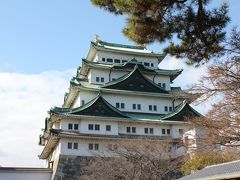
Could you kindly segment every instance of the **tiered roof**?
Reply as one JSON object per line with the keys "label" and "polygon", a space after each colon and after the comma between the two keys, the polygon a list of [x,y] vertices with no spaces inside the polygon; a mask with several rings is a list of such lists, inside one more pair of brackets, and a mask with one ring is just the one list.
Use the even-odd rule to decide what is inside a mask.
{"label": "tiered roof", "polygon": [[97,62],[90,61],[85,59],[82,59],[82,68],[80,68],[79,73],[79,75],[86,76],[89,70],[92,68],[108,69],[115,70],[122,70],[132,72],[130,71],[134,70],[135,66],[138,65],[138,67],[142,72],[156,75],[156,74],[160,75],[169,76],[171,82],[179,75],[181,74],[183,70],[182,69],[170,70],[160,69],[156,68],[148,67],[142,64],[142,62],[138,62],[136,59],[132,59],[132,60],[125,63],[119,64],[109,64]]}
{"label": "tiered roof", "polygon": [[125,122],[128,118],[128,121],[153,121],[163,123],[163,122],[174,121],[184,121],[185,118],[193,116],[201,116],[201,114],[200,114],[196,111],[185,101],[176,107],[173,112],[171,112],[167,114],[160,114],[144,113],[130,112],[132,113],[119,111],[119,110],[110,104],[99,94],[98,96],[88,103],[78,108],[71,109],[69,108],[62,108],[56,107],[52,109],[51,108],[50,114],[54,114],[68,116],[82,116],[80,115],[88,116],[92,116],[113,117],[117,117],[119,121],[119,119],[123,118]]}
{"label": "tiered roof", "polygon": [[146,56],[150,57],[154,57],[158,58],[159,62],[163,60],[162,59],[167,55],[160,53],[155,53],[146,49],[146,48],[141,46],[125,45],[114,43],[109,43],[104,41],[98,40],[94,42],[92,41],[91,43],[89,52],[87,56],[87,59],[92,59],[96,53],[97,50],[103,51],[120,53],[127,54],[132,54]]}

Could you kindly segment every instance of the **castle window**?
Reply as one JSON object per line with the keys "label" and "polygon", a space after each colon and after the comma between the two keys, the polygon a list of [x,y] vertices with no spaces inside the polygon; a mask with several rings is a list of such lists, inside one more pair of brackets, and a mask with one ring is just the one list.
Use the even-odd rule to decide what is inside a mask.
{"label": "castle window", "polygon": [[164,129],[162,129],[162,134],[165,135],[166,134],[166,130]]}
{"label": "castle window", "polygon": [[144,130],[145,134],[148,134],[148,128],[145,128]]}
{"label": "castle window", "polygon": [[124,63],[128,62],[128,60],[122,60],[122,63]]}
{"label": "castle window", "polygon": [[136,133],[136,127],[132,127],[132,133]]}
{"label": "castle window", "polygon": [[120,108],[120,103],[118,101],[116,104],[116,108]]}
{"label": "castle window", "polygon": [[149,111],[152,111],[152,105],[149,105]]}
{"label": "castle window", "polygon": [[89,146],[89,150],[99,150],[99,144],[94,144],[90,143]]}
{"label": "castle window", "polygon": [[98,77],[96,77],[96,82],[99,82],[100,80],[100,78]]}
{"label": "castle window", "polygon": [[154,67],[154,65],[155,64],[151,63],[151,67]]}
{"label": "castle window", "polygon": [[74,130],[78,130],[78,124],[74,124]]}
{"label": "castle window", "polygon": [[136,104],[132,104],[132,107],[135,111],[136,107]]}
{"label": "castle window", "polygon": [[78,149],[78,143],[74,143],[74,149]]}
{"label": "castle window", "polygon": [[184,132],[183,129],[179,129],[179,135],[183,135]]}
{"label": "castle window", "polygon": [[68,149],[72,149],[72,142],[68,142]]}
{"label": "castle window", "polygon": [[167,113],[168,111],[168,106],[165,106],[164,108]]}
{"label": "castle window", "polygon": [[154,132],[153,128],[150,128],[150,134],[153,134]]}
{"label": "castle window", "polygon": [[89,150],[93,150],[93,144],[89,144]]}
{"label": "castle window", "polygon": [[129,133],[136,133],[136,127],[126,127],[126,132]]}
{"label": "castle window", "polygon": [[171,113],[172,111],[172,107],[170,105],[169,110]]}
{"label": "castle window", "polygon": [[161,88],[161,83],[159,83],[158,84]]}
{"label": "castle window", "polygon": [[99,124],[95,124],[95,130],[100,130],[100,125]]}
{"label": "castle window", "polygon": [[94,147],[95,150],[99,150],[99,144],[95,144]]}
{"label": "castle window", "polygon": [[141,110],[141,104],[137,104],[137,109],[140,110]]}
{"label": "castle window", "polygon": [[111,58],[107,58],[107,62],[113,62],[113,59]]}
{"label": "castle window", "polygon": [[153,132],[153,128],[145,128],[144,130],[145,134],[150,134],[148,133],[153,134],[154,130]]}
{"label": "castle window", "polygon": [[154,105],[153,108],[154,111],[157,111],[157,105]]}
{"label": "castle window", "polygon": [[73,129],[73,124],[69,123],[68,125],[68,129],[71,130]]}
{"label": "castle window", "polygon": [[120,63],[121,62],[120,59],[114,59],[114,63]]}
{"label": "castle window", "polygon": [[167,129],[167,134],[170,135],[170,129]]}
{"label": "castle window", "polygon": [[129,133],[131,132],[131,128],[130,127],[126,127],[126,132]]}
{"label": "castle window", "polygon": [[104,78],[102,76],[101,78],[101,82],[104,82]]}
{"label": "castle window", "polygon": [[106,131],[111,131],[111,125],[106,125]]}
{"label": "castle window", "polygon": [[102,58],[102,61],[105,62],[105,58]]}
{"label": "castle window", "polygon": [[88,124],[88,130],[93,130],[93,124]]}
{"label": "castle window", "polygon": [[112,78],[112,81],[116,80],[116,78]]}
{"label": "castle window", "polygon": [[144,62],[145,67],[146,66],[150,66],[151,65],[147,62]]}
{"label": "castle window", "polygon": [[121,103],[121,109],[124,109],[125,108],[125,104],[123,103]]}
{"label": "castle window", "polygon": [[165,90],[166,88],[166,84],[164,83],[162,83],[162,86]]}

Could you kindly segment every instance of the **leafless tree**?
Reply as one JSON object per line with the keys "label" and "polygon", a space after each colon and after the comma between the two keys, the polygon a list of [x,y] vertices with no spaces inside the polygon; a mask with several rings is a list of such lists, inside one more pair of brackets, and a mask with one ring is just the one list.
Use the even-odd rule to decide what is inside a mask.
{"label": "leafless tree", "polygon": [[[143,180],[147,179],[152,180],[161,180],[170,173],[175,171],[180,168],[182,158],[180,157],[171,158],[171,143],[166,141],[153,141],[139,140],[131,141],[128,140],[124,142],[120,142],[116,144],[114,149],[110,148],[108,154],[111,153],[112,157],[101,156],[97,156],[93,162],[89,166],[85,167],[86,175],[83,179],[113,180],[117,179],[124,180]],[[104,153],[106,153],[106,149]]]}
{"label": "leafless tree", "polygon": [[207,113],[205,117],[197,118],[189,121],[195,127],[203,130],[207,134],[201,137],[197,137],[199,141],[204,141],[205,144],[212,145],[218,144],[229,147],[240,146],[240,33],[235,28],[232,32],[231,38],[226,47],[226,52],[225,56],[221,58],[221,62],[217,60],[215,63],[208,67],[208,74],[202,78],[199,84],[194,85],[192,89],[190,89],[190,93],[201,93],[202,95],[198,102],[208,100],[214,97],[217,102],[213,105],[211,110]]}

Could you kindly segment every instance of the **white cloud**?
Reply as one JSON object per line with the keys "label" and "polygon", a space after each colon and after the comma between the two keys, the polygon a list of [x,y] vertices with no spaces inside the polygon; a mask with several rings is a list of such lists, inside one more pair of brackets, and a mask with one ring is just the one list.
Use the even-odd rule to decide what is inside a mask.
{"label": "white cloud", "polygon": [[38,159],[37,155],[40,154],[42,147],[38,146],[38,138],[42,128],[44,127],[44,120],[47,115],[47,110],[56,105],[61,107],[63,100],[63,96],[69,86],[69,81],[75,72],[74,69],[62,72],[52,71],[29,75],[20,73],[0,73],[0,123],[0,166],[44,166],[45,162]]}

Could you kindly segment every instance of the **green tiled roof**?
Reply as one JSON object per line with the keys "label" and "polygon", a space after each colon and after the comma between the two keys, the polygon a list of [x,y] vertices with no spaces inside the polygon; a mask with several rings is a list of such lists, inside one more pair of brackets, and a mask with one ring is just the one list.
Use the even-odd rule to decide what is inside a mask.
{"label": "green tiled roof", "polygon": [[135,65],[138,65],[141,70],[142,71],[151,72],[155,74],[155,73],[164,75],[177,76],[182,73],[183,69],[170,70],[154,68],[147,67],[140,62],[139,62],[135,60],[134,59],[125,63],[119,64],[109,64],[97,62],[89,61],[85,59],[82,59],[83,64],[86,64],[88,66],[100,68],[111,69],[130,69],[130,70],[134,69]]}
{"label": "green tiled roof", "polygon": [[113,117],[131,121],[142,121],[164,122],[179,122],[184,121],[186,117],[197,116],[203,116],[196,111],[185,101],[176,107],[174,111],[167,114],[166,115],[162,114],[148,113],[126,112],[122,112],[110,104],[99,94],[98,96],[83,106],[76,108],[72,109],[68,108],[61,108],[57,107],[50,109],[50,113],[69,116],[73,115],[74,116],[82,115],[86,116],[103,117]]}
{"label": "green tiled roof", "polygon": [[115,43],[111,43],[103,41],[101,41],[97,42],[101,45],[109,46],[113,47],[126,48],[133,49],[144,50],[145,48],[141,46],[127,45],[119,44]]}
{"label": "green tiled roof", "polygon": [[135,67],[133,71],[126,75],[116,80],[105,84],[102,88],[115,89],[125,90],[136,91],[147,92],[160,93],[164,93],[168,94],[168,92],[159,86],[155,84],[144,76],[139,69],[139,65],[135,65]]}
{"label": "green tiled roof", "polygon": [[161,119],[166,120],[183,121],[184,121],[185,118],[190,118],[188,117],[196,116],[198,117],[203,116],[195,110],[188,104],[186,100],[181,103],[181,104],[176,107],[174,111],[165,115],[161,117]]}
{"label": "green tiled roof", "polygon": [[72,109],[71,110],[66,108],[55,108],[51,110],[51,112],[63,114],[68,115],[66,114],[75,115],[84,115],[97,116],[116,117],[128,118],[125,114],[120,111],[107,102],[101,95],[98,95],[96,98],[87,103],[83,106],[78,108]]}

